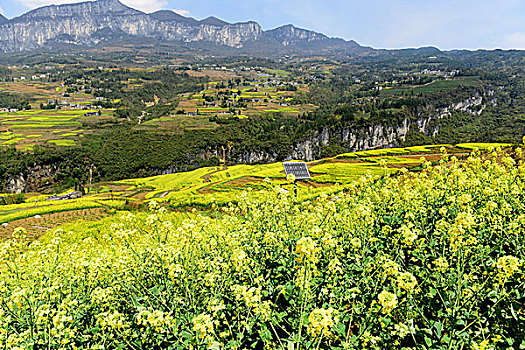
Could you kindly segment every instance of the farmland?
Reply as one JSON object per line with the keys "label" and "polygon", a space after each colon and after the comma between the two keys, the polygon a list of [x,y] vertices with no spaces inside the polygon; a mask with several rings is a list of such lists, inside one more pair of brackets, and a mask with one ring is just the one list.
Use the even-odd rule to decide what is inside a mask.
{"label": "farmland", "polygon": [[[262,113],[274,113],[297,114],[306,112],[312,110],[313,106],[290,106],[296,95],[307,92],[307,86],[298,86],[294,84],[288,84],[280,80],[272,79],[256,79],[251,81],[247,80],[240,85],[230,84],[226,86],[222,83],[210,84],[207,89],[197,94],[188,94],[183,96],[179,104],[179,108],[185,113],[189,113],[197,115],[240,115],[244,116],[259,115]],[[280,90],[287,89],[288,91]]]}
{"label": "farmland", "polygon": [[[101,216],[108,215],[116,210],[144,208],[153,200],[172,210],[185,210],[189,208],[199,208],[204,210],[238,201],[240,194],[245,192],[250,196],[257,196],[260,190],[277,187],[286,192],[292,191],[293,185],[286,179],[281,162],[261,165],[236,165],[224,167],[204,167],[193,171],[150,177],[95,184],[86,188],[86,193],[82,198],[60,201],[45,201],[53,195],[33,193],[27,193],[25,203],[0,206],[0,224],[6,224],[0,233],[5,237],[9,236],[18,225],[26,226],[24,221],[41,215],[44,219],[39,219],[42,227],[57,226],[45,219],[45,215],[60,213],[71,213],[70,222],[83,217],[76,214],[83,210],[96,209]],[[433,145],[391,149],[365,151],[345,154],[307,163],[312,179],[308,181],[298,181],[297,186],[300,200],[316,198],[323,193],[332,193],[343,190],[364,176],[383,176],[387,174],[398,174],[411,169],[419,169],[422,163],[421,156],[433,163],[441,158],[441,148],[460,158],[468,156],[470,150],[462,147],[447,145]],[[503,144],[477,144],[478,149],[492,149],[508,146]],[[41,235],[45,232],[39,229],[36,235]]]}
{"label": "farmland", "polygon": [[[263,78],[254,73],[219,75],[212,71],[204,71],[197,75],[186,76],[170,70],[171,80],[165,83],[166,73],[150,69],[105,69],[99,70],[89,69],[64,71],[68,66],[59,66],[47,74],[32,77],[38,80],[21,80],[20,76],[31,74],[21,69],[12,69],[12,82],[0,82],[0,92],[23,99],[26,109],[14,108],[7,103],[0,113],[0,146],[7,146],[30,152],[38,145],[68,147],[78,145],[85,135],[99,134],[116,125],[126,125],[133,119],[138,122],[131,129],[148,131],[160,129],[167,133],[176,130],[214,130],[220,124],[231,119],[240,120],[255,116],[279,114],[296,117],[315,108],[312,104],[290,105],[296,96],[308,92],[308,86],[296,82],[285,74],[277,75],[273,74]],[[209,81],[220,77],[225,80]]]}
{"label": "farmland", "polygon": [[[523,193],[525,172],[522,149],[495,149],[495,143],[469,155],[467,148],[445,145],[350,153],[308,164],[314,179],[299,183],[299,197],[294,196],[279,164],[198,169],[192,172],[100,184],[82,199],[61,205],[71,206],[94,203],[125,209],[117,204],[127,198],[148,202],[147,208],[108,215],[92,209],[81,209],[77,217],[88,215],[98,221],[74,220],[46,233],[39,241],[28,244],[36,235],[26,229],[15,229],[12,239],[3,242],[2,272],[4,309],[17,316],[0,315],[5,330],[0,339],[21,348],[34,344],[44,347],[70,346],[83,349],[98,344],[114,349],[129,343],[135,348],[172,347],[176,349],[245,348],[278,349],[313,347],[321,349],[368,348],[394,349],[419,347],[430,348],[453,343],[452,348],[490,346],[501,348],[525,346],[523,313],[523,244],[525,211]],[[11,215],[22,218],[24,209],[36,204],[29,198],[27,203],[8,206]],[[25,227],[44,226],[42,218],[25,219]],[[235,204],[225,205],[221,198],[211,199],[221,193]],[[181,203],[202,210],[182,211]]]}
{"label": "farmland", "polygon": [[[31,150],[36,145],[54,144],[61,146],[73,146],[85,134],[93,131],[88,130],[84,130],[86,118],[84,114],[99,112],[92,110],[30,110],[28,111],[6,112],[0,112],[0,145],[11,145],[24,150]],[[94,117],[89,117],[89,124],[95,123],[102,124],[113,119],[111,111],[104,111],[100,116]]]}

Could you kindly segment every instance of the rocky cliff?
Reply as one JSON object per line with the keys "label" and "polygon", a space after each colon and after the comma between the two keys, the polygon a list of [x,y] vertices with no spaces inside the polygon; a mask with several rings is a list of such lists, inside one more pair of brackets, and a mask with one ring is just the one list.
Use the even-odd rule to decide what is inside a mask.
{"label": "rocky cliff", "polygon": [[[337,129],[326,127],[314,133],[302,141],[293,144],[285,160],[299,160],[312,161],[320,158],[322,149],[335,144],[350,152],[397,147],[403,142],[410,131],[415,131],[434,138],[439,132],[439,126],[437,122],[455,112],[462,112],[474,115],[482,112],[486,107],[483,103],[483,96],[477,92],[473,96],[444,107],[437,108],[429,104],[418,111],[416,115],[404,118],[401,122],[395,125],[383,123],[362,127],[348,127]],[[208,159],[212,157],[225,158],[231,161],[241,163],[262,163],[279,161],[277,153],[272,150],[264,149],[253,149],[237,153],[234,147],[225,153],[224,149],[211,149],[201,152],[200,158]],[[490,100],[491,105],[495,104],[496,100]]]}
{"label": "rocky cliff", "polygon": [[[418,111],[416,116],[405,118],[397,125],[378,124],[360,128],[345,128],[338,130],[332,130],[325,128],[305,140],[294,145],[287,159],[303,159],[307,161],[319,159],[320,150],[332,143],[338,144],[350,152],[396,147],[404,141],[409,131],[413,130],[432,137],[436,136],[439,132],[437,121],[456,112],[462,112],[479,115],[485,108],[481,93],[443,108],[436,108],[430,105]],[[272,160],[272,155],[254,154],[246,154],[244,160],[249,163]],[[493,99],[492,104],[497,103]]]}
{"label": "rocky cliff", "polygon": [[151,16],[123,5],[117,0],[97,0],[99,1],[57,6],[49,6],[37,9],[17,18],[0,25],[0,50],[5,52],[12,51],[25,51],[44,47],[46,43],[52,40],[66,41],[78,45],[89,45],[111,40],[113,36],[127,35],[131,36],[150,37],[160,40],[189,42],[194,41],[206,41],[216,44],[237,47],[241,46],[243,42],[260,38],[262,34],[262,29],[257,23],[253,22],[226,25],[221,27],[216,25],[178,21],[160,21]]}
{"label": "rocky cliff", "polygon": [[280,42],[283,46],[287,46],[301,42],[309,42],[318,40],[322,41],[330,39],[328,37],[322,34],[294,27],[293,25],[287,25],[285,26],[268,31],[265,34],[266,37],[274,39]]}
{"label": "rocky cliff", "polygon": [[[317,131],[303,141],[295,143],[289,153],[285,160],[299,160],[312,161],[320,158],[320,154],[323,147],[327,147],[331,144],[337,144],[349,152],[396,147],[404,140],[411,128],[416,128],[420,131],[425,133],[430,132],[432,117],[423,117],[415,121],[407,117],[397,126],[379,124],[358,128],[353,128],[331,129],[326,127],[321,131]],[[238,155],[237,162],[248,163],[273,162],[278,161],[276,153],[271,151],[257,150],[251,150]]]}
{"label": "rocky cliff", "polygon": [[52,165],[35,165],[24,172],[7,180],[5,187],[6,193],[22,193],[30,191],[47,191],[52,190],[53,186],[55,183],[55,177],[60,169]]}
{"label": "rocky cliff", "polygon": [[[236,48],[241,48],[247,43],[268,43],[285,47],[292,45],[324,42],[332,40],[321,34],[297,28],[290,25],[270,31],[264,32],[259,24],[252,22],[230,24],[213,17],[200,21],[179,15],[171,11],[161,11],[151,14],[147,14],[124,5],[117,0],[98,0],[80,3],[54,6],[47,6],[33,10],[19,17],[3,22],[0,18],[0,51],[6,52],[35,50],[46,47],[47,43],[58,42],[79,45],[93,45],[102,42],[109,42],[126,36],[152,38],[160,41],[189,42],[204,42]],[[344,46],[348,43],[340,39],[334,40]],[[356,44],[352,42],[350,46],[354,47]]]}

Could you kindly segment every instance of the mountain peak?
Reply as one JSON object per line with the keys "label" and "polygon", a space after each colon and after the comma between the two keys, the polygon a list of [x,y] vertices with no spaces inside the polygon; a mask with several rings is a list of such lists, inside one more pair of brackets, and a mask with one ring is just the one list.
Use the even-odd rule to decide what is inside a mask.
{"label": "mountain peak", "polygon": [[130,8],[118,0],[95,0],[94,2],[98,4],[109,6],[118,6],[127,8]]}
{"label": "mountain peak", "polygon": [[90,17],[100,15],[104,15],[112,13],[125,15],[142,14],[142,12],[131,8],[123,4],[118,0],[96,0],[94,1],[90,1],[59,5],[50,5],[32,10],[17,18],[17,21],[21,19],[34,19],[38,18],[43,19],[47,19],[59,17],[79,17],[77,16]]}
{"label": "mountain peak", "polygon": [[150,17],[159,21],[164,22],[180,22],[189,24],[193,25],[197,25],[198,21],[190,17],[186,17],[179,14],[171,10],[160,10],[153,13],[149,14]]}
{"label": "mountain peak", "polygon": [[225,26],[230,24],[213,16],[211,16],[199,22],[202,24],[204,24],[216,26]]}
{"label": "mountain peak", "polygon": [[103,5],[117,5],[126,6],[118,0],[88,0],[88,1]]}
{"label": "mountain peak", "polygon": [[0,15],[0,24],[5,22],[9,20],[1,14]]}

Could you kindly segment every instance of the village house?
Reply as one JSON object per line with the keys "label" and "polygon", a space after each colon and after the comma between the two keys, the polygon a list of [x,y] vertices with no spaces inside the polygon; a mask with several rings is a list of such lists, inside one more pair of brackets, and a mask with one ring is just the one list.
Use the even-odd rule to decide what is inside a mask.
{"label": "village house", "polygon": [[95,112],[88,112],[83,115],[87,117],[92,116],[100,116],[101,114],[101,112],[99,111]]}

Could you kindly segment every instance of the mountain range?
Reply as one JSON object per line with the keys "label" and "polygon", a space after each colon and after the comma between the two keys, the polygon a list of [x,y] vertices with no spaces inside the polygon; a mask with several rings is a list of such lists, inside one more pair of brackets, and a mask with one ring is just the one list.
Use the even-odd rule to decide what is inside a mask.
{"label": "mountain range", "polygon": [[129,7],[116,0],[97,0],[73,4],[45,6],[28,12],[18,17],[8,20],[4,17],[0,17],[0,52],[8,53],[41,50],[63,44],[86,47],[125,40],[147,39],[158,43],[205,43],[244,51],[249,50],[265,53],[310,51],[308,52],[335,51],[351,54],[368,50],[355,42],[336,38],[330,38],[323,34],[288,25],[266,31],[257,23],[252,21],[241,23],[228,23],[212,16],[200,21],[189,17],[182,16],[172,11],[164,10],[148,14]]}

